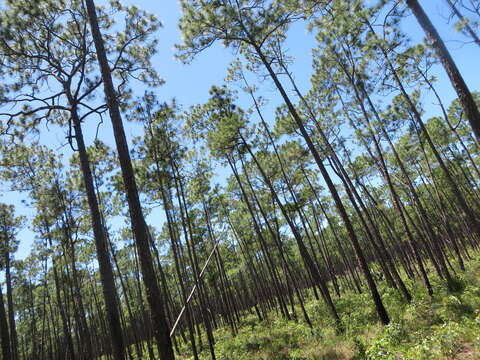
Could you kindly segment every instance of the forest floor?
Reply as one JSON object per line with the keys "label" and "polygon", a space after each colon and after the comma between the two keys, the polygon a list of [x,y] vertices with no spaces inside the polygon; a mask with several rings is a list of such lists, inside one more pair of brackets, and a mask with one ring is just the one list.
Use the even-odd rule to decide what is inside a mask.
{"label": "forest floor", "polygon": [[[383,326],[378,323],[375,311],[367,290],[363,294],[347,293],[334,300],[345,327],[344,334],[338,335],[325,307],[322,302],[312,299],[308,300],[306,307],[314,328],[310,329],[304,321],[288,321],[281,319],[279,315],[272,313],[269,319],[260,322],[254,313],[243,319],[237,335],[233,337],[228,327],[215,330],[216,349],[217,360],[245,360],[256,359],[287,360],[344,359],[456,359],[468,360],[480,359],[480,256],[476,255],[472,260],[466,262],[466,271],[457,271],[457,291],[448,290],[442,280],[431,276],[435,294],[432,300],[426,293],[420,280],[414,283],[407,280],[407,285],[413,294],[413,301],[409,304],[405,303],[398,292],[380,283],[379,287],[384,303],[390,314],[391,322],[388,326]],[[184,354],[176,357],[182,359],[194,359],[188,352],[188,345],[184,344]],[[204,348],[200,359],[210,359],[205,338]],[[301,317],[300,308],[297,312]]]}

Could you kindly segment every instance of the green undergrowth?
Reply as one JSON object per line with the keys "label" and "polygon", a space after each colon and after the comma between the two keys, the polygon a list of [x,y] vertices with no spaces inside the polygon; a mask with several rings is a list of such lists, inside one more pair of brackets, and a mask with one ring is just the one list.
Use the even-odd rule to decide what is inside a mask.
{"label": "green undergrowth", "polygon": [[[374,308],[367,290],[363,294],[347,293],[336,299],[335,302],[345,328],[344,333],[340,335],[336,333],[334,325],[323,303],[312,299],[308,300],[306,307],[313,323],[313,330],[303,321],[287,321],[272,313],[269,319],[260,322],[254,314],[249,315],[242,320],[237,336],[233,336],[228,328],[222,328],[215,331],[216,349],[217,360],[255,359],[289,360],[342,359],[480,359],[480,256],[466,263],[466,272],[457,271],[454,290],[448,290],[444,282],[432,276],[435,294],[433,299],[429,298],[420,282],[407,281],[407,285],[413,296],[413,301],[407,305],[397,291],[380,284],[379,288],[382,298],[391,318],[391,323],[385,327],[378,323]],[[181,349],[182,354],[176,356],[181,359],[194,359],[188,352],[188,345],[184,344]],[[201,354],[201,359],[210,359],[205,339],[204,348]],[[297,312],[301,317],[301,312],[299,308]]]}

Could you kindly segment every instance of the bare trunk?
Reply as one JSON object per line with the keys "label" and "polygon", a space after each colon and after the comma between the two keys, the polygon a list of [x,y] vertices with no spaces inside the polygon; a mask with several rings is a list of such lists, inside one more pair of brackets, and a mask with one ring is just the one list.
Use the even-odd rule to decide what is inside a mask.
{"label": "bare trunk", "polygon": [[427,37],[444,67],[457,94],[460,101],[477,140],[480,144],[480,113],[471,93],[454,61],[444,43],[433,24],[417,0],[407,0],[406,2],[424,31]]}
{"label": "bare trunk", "polygon": [[146,289],[147,297],[151,311],[154,336],[157,342],[160,360],[171,360],[175,358],[169,333],[168,324],[165,314],[164,300],[155,276],[153,261],[149,244],[149,232],[144,217],[140,202],[136,183],[118,102],[114,87],[111,73],[102,37],[98,23],[94,0],[85,0],[91,28],[104,85],[104,89],[112,125],[121,168],[123,181],[127,197],[132,228],[138,250],[142,273]]}

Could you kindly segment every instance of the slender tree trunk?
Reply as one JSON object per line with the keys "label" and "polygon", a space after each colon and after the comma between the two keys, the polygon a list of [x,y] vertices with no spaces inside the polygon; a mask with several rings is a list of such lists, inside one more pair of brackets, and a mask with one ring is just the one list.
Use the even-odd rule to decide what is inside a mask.
{"label": "slender tree trunk", "polygon": [[[108,248],[110,252],[121,287],[130,323],[130,330],[133,331],[133,340],[138,358],[142,358],[143,355],[140,335],[141,331],[140,330],[132,309],[130,294],[129,290],[119,265],[116,254],[116,251],[112,243],[106,224],[104,214],[100,212],[103,229]],[[95,166],[92,166],[92,175],[99,207],[102,207],[102,199],[99,188],[97,174],[96,176]],[[126,346],[128,347],[129,337],[125,335]],[[127,332],[127,326],[123,326],[125,332]],[[119,299],[116,303],[120,304]]]}
{"label": "slender tree trunk", "polygon": [[7,316],[4,303],[2,290],[0,285],[0,332],[1,344],[2,348],[3,360],[12,360],[11,352],[10,345],[11,347]]}
{"label": "slender tree trunk", "polygon": [[65,268],[69,279],[70,288],[70,292],[72,300],[76,324],[78,329],[79,341],[79,353],[87,360],[93,356],[92,339],[90,329],[87,320],[87,314],[85,310],[84,300],[82,292],[81,279],[77,266],[74,238],[75,232],[75,221],[71,213],[71,204],[67,204],[64,194],[60,188],[59,182],[55,181],[55,186],[60,203],[60,209],[62,212],[61,220],[58,221],[58,227],[62,230],[64,238],[63,245],[65,260],[70,263],[71,271],[70,276],[68,264]]}
{"label": "slender tree trunk", "polygon": [[242,138],[243,143],[245,144],[246,148],[260,172],[264,181],[270,190],[282,214],[286,220],[293,234],[300,252],[303,261],[310,274],[313,278],[315,282],[315,285],[319,285],[326,304],[331,314],[335,320],[339,331],[343,331],[343,326],[336,310],[336,308],[331,298],[328,288],[325,283],[323,278],[310,255],[298,230],[296,226],[291,219],[280,200],[267,175],[254,155],[246,141]]}
{"label": "slender tree trunk", "polygon": [[[269,250],[258,221],[255,215],[255,212],[245,190],[233,160],[227,155],[228,162],[232,170],[242,195],[243,201],[246,205],[253,222],[255,233],[256,233],[260,243],[260,247],[266,260],[266,266],[269,274],[272,280],[273,287],[275,291],[280,307],[282,313],[288,320],[289,318],[288,311],[281,292],[280,280],[279,280],[275,271],[276,265],[272,256]],[[248,182],[248,176],[246,177]]]}
{"label": "slender tree trunk", "polygon": [[[55,288],[58,308],[62,322],[62,328],[65,342],[67,347],[65,353],[70,355],[67,355],[67,359],[75,360],[77,358],[70,329],[70,325],[68,320],[66,308],[66,299],[62,298],[62,293],[60,277],[58,273],[58,267],[56,261],[52,253],[52,266],[54,278]],[[50,226],[46,220],[43,220],[43,225],[45,233],[43,235],[47,240],[50,247],[53,251],[53,243],[52,238],[50,232]]]}
{"label": "slender tree trunk", "polygon": [[[287,283],[287,286],[289,286],[289,280],[298,298],[301,309],[305,320],[310,327],[314,327],[313,326],[304,306],[304,303],[296,282],[288,262],[286,256],[279,234],[274,231],[262,206],[261,203],[256,194],[242,160],[242,164],[247,182],[249,186],[252,193],[254,199],[273,239],[279,252],[281,260],[285,270]],[[236,175],[237,181],[240,181],[238,175]],[[292,308],[294,314],[293,300],[292,302]],[[272,206],[276,205],[275,204],[274,198]],[[267,132],[270,134],[268,131],[268,127],[266,127]],[[263,126],[267,126],[265,122]]]}
{"label": "slender tree trunk", "polygon": [[479,37],[469,24],[468,21],[458,9],[455,4],[452,0],[446,0],[447,3],[450,7],[455,15],[460,21],[460,22],[464,23],[465,29],[464,31],[470,36],[471,36],[475,43],[479,46],[480,46],[480,39]]}
{"label": "slender tree trunk", "polygon": [[13,294],[11,274],[11,263],[10,254],[7,247],[5,263],[5,277],[7,292],[7,304],[10,332],[11,348],[12,360],[19,360],[18,345],[18,340],[16,328],[15,314],[14,310],[13,299]]}
{"label": "slender tree trunk", "polygon": [[[163,203],[164,211],[166,215],[168,231],[170,236],[171,246],[173,252],[175,267],[181,291],[182,299],[183,303],[186,303],[187,296],[183,276],[184,268],[181,264],[181,255],[179,254],[180,244],[179,236],[177,238],[178,231],[175,226],[176,222],[175,222],[171,213],[174,206],[172,199],[169,193],[167,193],[168,179],[166,181],[162,175],[162,170],[160,163],[160,156],[161,150],[157,149],[158,142],[153,145],[152,153],[155,164],[155,173],[160,188],[159,190]],[[193,354],[194,360],[198,360],[198,356],[192,319],[192,310],[190,305],[187,305],[186,312],[186,316],[191,346]],[[155,141],[151,120],[151,117],[147,121],[147,130],[152,141]],[[170,175],[166,171],[166,176]],[[163,139],[159,139],[156,141],[160,141]]]}
{"label": "slender tree trunk", "polygon": [[423,9],[417,0],[406,0],[407,5],[411,10],[421,26],[445,69],[456,92],[460,101],[477,140],[480,144],[480,113],[472,95],[463,78],[452,57],[436,29]]}
{"label": "slender tree trunk", "polygon": [[71,113],[75,132],[75,136],[78,148],[82,174],[90,211],[90,216],[93,230],[103,292],[109,324],[110,336],[113,347],[113,355],[115,360],[125,360],[125,353],[122,329],[120,321],[119,307],[113,272],[108,250],[108,247],[97,198],[89,159],[84,140],[80,121],[75,108],[73,108]]}
{"label": "slender tree trunk", "polygon": [[142,273],[152,316],[153,331],[157,342],[160,360],[174,360],[174,355],[167,322],[163,298],[155,276],[153,261],[149,245],[149,235],[140,202],[136,183],[118,102],[104,45],[98,22],[94,0],[85,0],[99,64],[104,85],[104,89],[112,125],[126,193],[128,202],[132,228],[138,250]]}
{"label": "slender tree trunk", "polygon": [[379,318],[383,324],[388,324],[390,320],[370,271],[363,252],[361,248],[355,231],[345,208],[336,188],[311,138],[308,134],[302,120],[273,69],[270,63],[258,46],[256,46],[255,50],[266,68],[270,76],[274,82],[284,101],[290,114],[295,121],[300,132],[306,143],[309,150],[313,156],[316,163],[319,168],[323,178],[325,181],[346,228],[357,258],[363,272],[372,296]]}
{"label": "slender tree trunk", "polygon": [[[214,343],[214,339],[207,309],[204,284],[203,279],[199,277],[200,270],[199,268],[197,256],[194,245],[193,236],[193,232],[186,199],[185,196],[183,183],[179,169],[175,161],[171,161],[171,166],[174,173],[174,178],[177,190],[177,196],[180,207],[180,212],[183,230],[187,247],[187,251],[192,268],[195,283],[198,284],[198,300],[200,305],[202,318],[205,326],[211,359],[215,360]],[[199,337],[199,342],[201,342],[201,337]]]}

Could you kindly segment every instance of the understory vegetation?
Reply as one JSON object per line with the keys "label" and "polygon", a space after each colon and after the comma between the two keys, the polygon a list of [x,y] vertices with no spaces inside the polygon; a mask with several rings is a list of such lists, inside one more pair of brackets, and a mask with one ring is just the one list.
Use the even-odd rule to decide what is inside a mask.
{"label": "understory vegetation", "polygon": [[[442,281],[436,277],[432,279],[435,295],[431,299],[416,282],[408,282],[413,298],[412,303],[406,303],[398,292],[380,283],[379,289],[392,320],[389,325],[383,326],[378,323],[374,308],[369,301],[368,293],[346,293],[336,302],[346,328],[344,334],[339,334],[332,322],[325,315],[328,311],[321,302],[314,300],[312,293],[307,298],[306,307],[311,316],[313,329],[301,321],[285,320],[277,313],[271,313],[264,321],[259,321],[252,310],[241,320],[238,333],[234,337],[226,326],[215,331],[217,356],[219,360],[238,360],[242,359],[263,360],[334,360],[351,359],[392,360],[396,359],[415,360],[430,360],[452,359],[471,360],[480,359],[480,258],[478,255],[466,263],[466,271],[458,271],[454,289],[448,289]],[[184,344],[180,349],[180,359],[193,359],[188,349],[188,345]],[[200,359],[209,359],[206,349],[201,354]]]}

